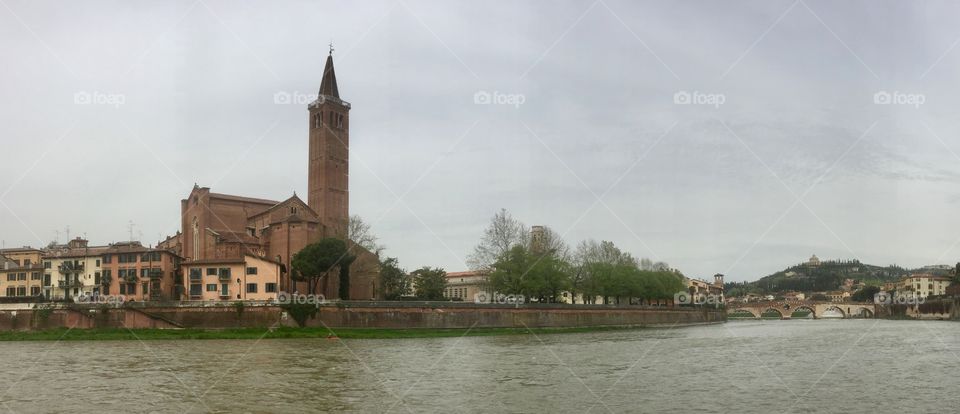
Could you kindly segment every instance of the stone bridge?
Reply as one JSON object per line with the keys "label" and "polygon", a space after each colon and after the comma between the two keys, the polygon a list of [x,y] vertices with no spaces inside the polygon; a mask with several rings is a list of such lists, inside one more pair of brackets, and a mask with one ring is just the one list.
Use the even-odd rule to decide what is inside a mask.
{"label": "stone bridge", "polygon": [[764,301],[762,302],[736,303],[728,303],[726,307],[728,316],[761,318],[761,315],[766,314],[778,313],[781,319],[790,319],[793,313],[799,311],[809,311],[813,318],[819,319],[825,314],[840,315],[844,318],[873,318],[876,314],[876,307],[875,303],[844,302],[796,301]]}

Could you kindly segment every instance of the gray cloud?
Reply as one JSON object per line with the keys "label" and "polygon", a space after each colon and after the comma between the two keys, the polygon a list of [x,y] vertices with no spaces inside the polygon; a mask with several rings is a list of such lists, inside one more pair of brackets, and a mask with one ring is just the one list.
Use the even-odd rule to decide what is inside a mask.
{"label": "gray cloud", "polygon": [[[6,55],[0,71],[3,162],[0,167],[0,201],[0,237],[7,245],[46,244],[65,226],[99,244],[127,238],[127,222],[133,220],[146,243],[178,230],[180,201],[195,182],[220,192],[278,199],[306,190],[306,112],[303,105],[276,105],[275,93],[315,94],[329,41],[333,38],[341,95],[351,103],[351,208],[374,223],[384,245],[408,267],[435,265],[458,271],[491,215],[502,206],[527,223],[552,225],[572,244],[584,238],[609,239],[639,256],[656,256],[697,277],[728,271],[731,280],[754,279],[811,255],[915,266],[957,260],[954,210],[960,146],[956,116],[960,51],[950,49],[959,35],[952,18],[960,5],[944,2],[735,2],[593,1],[537,2],[286,2],[242,4],[204,0],[154,4],[8,2],[11,11],[0,9],[0,46]],[[878,91],[924,94],[923,106],[877,105],[873,100]],[[522,106],[475,105],[476,91],[524,94]],[[681,91],[724,95],[723,106],[675,105],[674,94]],[[123,95],[123,105],[75,105],[77,92]],[[803,203],[786,210],[814,183]],[[393,197],[409,191],[400,205]]]}

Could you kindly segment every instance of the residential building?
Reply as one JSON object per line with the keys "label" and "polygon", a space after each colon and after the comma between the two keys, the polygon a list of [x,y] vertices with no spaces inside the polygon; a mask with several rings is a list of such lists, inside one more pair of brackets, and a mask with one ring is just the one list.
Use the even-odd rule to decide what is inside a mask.
{"label": "residential building", "polygon": [[179,276],[181,258],[171,251],[151,248],[143,246],[137,241],[110,244],[107,248],[102,250],[100,274],[95,283],[100,286],[99,294],[123,295],[126,300],[146,301],[151,300],[180,300],[183,293],[182,288],[178,291],[177,287],[182,280]]}
{"label": "residential building", "polygon": [[101,293],[101,257],[103,252],[107,250],[109,246],[89,246],[88,240],[78,237],[63,245],[52,246],[43,254],[43,266],[44,270],[42,294],[46,299],[57,299],[74,298],[84,295],[95,295]]}
{"label": "residential building", "polygon": [[248,254],[241,258],[211,259],[183,262],[182,267],[184,284],[187,289],[186,299],[194,300],[214,301],[225,300],[268,300],[275,299],[280,291],[281,273],[281,263],[253,255]]}
{"label": "residential building", "polygon": [[901,279],[897,291],[912,291],[918,297],[924,298],[931,296],[945,295],[947,292],[947,288],[952,282],[951,278],[944,276],[937,276],[925,273],[912,274]]}
{"label": "residential building", "polygon": [[40,297],[42,290],[42,284],[43,266],[39,259],[31,257],[30,259],[24,260],[22,256],[14,256],[21,259],[15,260],[0,254],[0,297],[13,298],[21,298],[26,299],[30,297]]}

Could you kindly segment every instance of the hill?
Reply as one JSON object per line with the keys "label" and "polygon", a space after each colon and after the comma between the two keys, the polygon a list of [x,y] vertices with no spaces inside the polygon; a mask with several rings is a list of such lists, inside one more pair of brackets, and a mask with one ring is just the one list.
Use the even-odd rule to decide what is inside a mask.
{"label": "hill", "polygon": [[[754,282],[732,282],[724,284],[727,296],[740,296],[747,293],[765,294],[789,291],[810,292],[839,290],[846,279],[852,279],[859,283],[878,286],[886,282],[893,282],[915,271],[895,265],[887,266],[879,266],[861,263],[857,260],[835,260],[812,263],[808,262],[794,265],[772,274],[765,276]],[[926,273],[937,273],[938,271],[923,269]]]}

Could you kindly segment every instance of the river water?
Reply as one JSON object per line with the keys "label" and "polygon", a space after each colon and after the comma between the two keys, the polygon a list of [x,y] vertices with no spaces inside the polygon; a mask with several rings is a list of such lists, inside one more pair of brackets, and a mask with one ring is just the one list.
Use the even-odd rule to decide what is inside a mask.
{"label": "river water", "polygon": [[0,343],[0,412],[23,413],[141,412],[146,413],[409,412],[605,412],[802,413],[957,412],[960,406],[960,322],[870,320],[751,320],[708,326],[570,334],[391,340],[304,340],[24,342]]}

